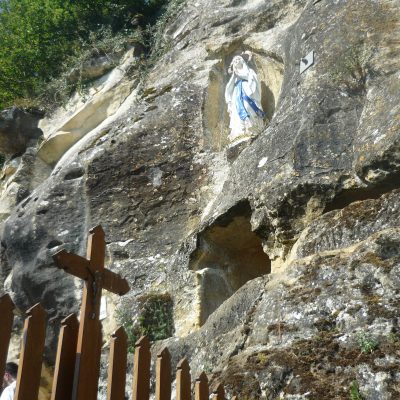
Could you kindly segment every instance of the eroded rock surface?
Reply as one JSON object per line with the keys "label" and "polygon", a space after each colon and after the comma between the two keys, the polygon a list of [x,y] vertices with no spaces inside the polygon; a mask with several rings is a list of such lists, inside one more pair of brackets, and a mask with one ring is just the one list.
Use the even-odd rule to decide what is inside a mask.
{"label": "eroded rock surface", "polygon": [[42,130],[38,128],[39,120],[43,118],[43,113],[39,111],[27,111],[13,106],[12,108],[1,111],[0,118],[0,152],[9,156],[24,152],[31,141],[36,142],[43,134]]}
{"label": "eroded rock surface", "polygon": [[[107,61],[100,58],[91,64],[83,66],[82,79],[92,79],[97,78],[89,87],[88,93],[76,93],[65,108],[59,109],[39,124],[44,130],[45,139],[38,150],[38,157],[49,165],[54,166],[61,157],[67,150],[88,133],[96,128],[102,123],[115,114],[128,97],[136,83],[136,78],[127,76],[128,70],[135,64],[138,53],[133,46],[117,64],[118,57]],[[105,74],[114,63],[117,67]]]}
{"label": "eroded rock surface", "polygon": [[[238,393],[255,399],[294,395],[298,398],[347,398],[353,381],[358,382],[360,391],[367,399],[396,398],[400,392],[400,381],[397,369],[400,359],[400,350],[398,310],[400,301],[400,252],[399,248],[400,230],[399,221],[389,228],[384,219],[390,218],[400,198],[400,193],[396,191],[381,199],[368,201],[369,216],[376,216],[376,224],[357,240],[349,241],[341,231],[361,224],[365,217],[365,209],[357,202],[339,211],[332,211],[313,222],[321,228],[321,246],[326,243],[323,227],[328,218],[337,222],[336,227],[325,227],[333,236],[342,237],[341,243],[330,250],[310,249],[304,258],[299,250],[283,272],[250,281],[216,311],[199,331],[177,342],[173,340],[167,342],[175,357],[174,363],[186,354],[191,360],[192,372],[196,375],[202,370],[212,368],[211,379],[225,381],[231,393]],[[299,248],[308,243],[309,238],[305,235],[299,238]],[[385,211],[381,201],[391,204]]]}
{"label": "eroded rock surface", "polygon": [[[222,379],[230,392],[251,399],[347,399],[354,381],[364,399],[397,399],[400,394],[400,377],[396,367],[400,363],[399,283],[400,253],[399,189],[400,185],[399,118],[400,61],[399,34],[400,2],[396,0],[307,1],[289,0],[258,1],[208,0],[184,5],[164,32],[171,46],[149,73],[142,90],[130,89],[131,94],[111,118],[81,131],[78,142],[59,151],[50,176],[31,189],[3,223],[1,262],[2,278],[21,311],[40,299],[55,322],[77,308],[80,285],[54,267],[51,255],[61,248],[84,254],[86,234],[91,226],[101,223],[106,233],[108,265],[129,280],[133,289],[120,303],[120,310],[136,310],[140,299],[151,292],[173,300],[174,338],[167,340],[175,364],[184,354],[189,358],[194,376],[205,369],[213,381]],[[227,69],[233,56],[250,49],[263,86],[262,102],[270,123],[231,157],[227,154],[228,118],[222,95],[228,78]],[[317,62],[301,75],[299,71],[299,60],[314,49]],[[115,314],[109,316],[110,326],[115,325]]]}

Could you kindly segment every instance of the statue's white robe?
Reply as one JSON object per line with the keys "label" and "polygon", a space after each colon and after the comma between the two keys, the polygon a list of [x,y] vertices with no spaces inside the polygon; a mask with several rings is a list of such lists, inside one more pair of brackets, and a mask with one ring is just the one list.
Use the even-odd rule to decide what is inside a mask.
{"label": "statue's white robe", "polygon": [[249,68],[244,64],[243,68],[233,73],[226,87],[225,94],[225,100],[227,104],[230,117],[230,130],[229,139],[233,141],[260,131],[263,127],[263,119],[259,117],[250,105],[245,100],[243,103],[249,117],[244,120],[241,120],[236,107],[236,100],[240,95],[240,90],[238,85],[236,85],[239,79],[243,79],[242,87],[247,96],[251,98],[262,111],[261,102],[261,90],[258,78],[254,70]]}

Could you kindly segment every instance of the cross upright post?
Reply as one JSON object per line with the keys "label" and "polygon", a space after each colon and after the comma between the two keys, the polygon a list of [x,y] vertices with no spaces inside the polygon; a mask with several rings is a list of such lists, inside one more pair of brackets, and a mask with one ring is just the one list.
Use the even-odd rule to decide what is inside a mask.
{"label": "cross upright post", "polygon": [[126,280],[111,271],[104,268],[105,251],[106,247],[104,231],[100,225],[90,230],[87,247],[87,258],[62,250],[53,256],[57,266],[76,277],[82,278],[85,282],[83,290],[77,346],[76,353],[72,400],[96,400],[99,374],[99,361],[101,346],[101,323],[99,319],[101,294],[103,288],[116,294],[123,295],[129,291],[129,286]]}

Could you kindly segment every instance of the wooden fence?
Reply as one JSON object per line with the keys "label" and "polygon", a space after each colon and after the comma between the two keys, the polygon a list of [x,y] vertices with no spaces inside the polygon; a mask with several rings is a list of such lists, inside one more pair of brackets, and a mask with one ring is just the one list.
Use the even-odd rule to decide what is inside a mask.
{"label": "wooden fence", "polygon": [[[102,288],[121,294],[126,293],[129,289],[127,282],[104,267],[105,244],[103,231],[100,226],[92,229],[88,241],[87,259],[82,257],[62,251],[54,256],[57,265],[61,268],[85,281],[79,322],[73,313],[62,321],[59,337],[51,396],[51,400],[97,400],[102,341],[99,308]],[[14,400],[38,400],[46,332],[47,313],[39,303],[28,310],[24,325],[20,356],[16,390]],[[125,330],[121,327],[111,336],[108,367],[107,400],[126,400],[125,394],[127,365],[127,336]],[[150,366],[151,362],[150,343],[147,337],[141,337],[135,345],[132,384],[132,400],[150,400]],[[0,375],[3,377],[11,335],[14,316],[14,305],[9,295],[4,295],[0,300]],[[156,375],[155,400],[171,400],[172,375],[170,353],[166,347],[158,353],[155,365]],[[176,379],[176,400],[192,400],[192,384],[189,363],[184,359],[177,364]],[[207,375],[203,371],[194,383],[194,400],[209,400],[210,393]],[[224,388],[220,383],[211,395],[211,400],[225,400]],[[239,400],[235,395],[231,400]]]}
{"label": "wooden fence", "polygon": [[[14,400],[37,400],[40,386],[41,376],[42,357],[44,350],[46,326],[46,312],[40,304],[35,304],[27,313],[27,317],[24,324],[16,391]],[[76,315],[72,314],[62,321],[59,338],[51,397],[52,400],[85,400],[74,392],[74,379],[77,373],[75,367],[77,363],[76,355],[79,325]],[[125,400],[127,357],[127,336],[125,331],[121,326],[113,334],[110,341],[107,387],[107,400]],[[132,400],[148,400],[150,396],[150,363],[151,359],[150,344],[148,337],[144,336],[136,342],[134,355],[132,387]],[[171,400],[172,373],[170,355],[169,350],[165,346],[157,355],[155,363],[156,376],[155,399],[160,400]],[[14,305],[8,294],[0,298],[0,374],[3,374],[12,330]],[[192,385],[189,362],[184,358],[178,363],[176,371],[176,400],[192,400]],[[225,399],[224,389],[222,385],[218,385],[214,392],[210,393],[207,375],[203,371],[194,383],[194,400],[208,400],[212,394],[211,399],[218,400]],[[96,375],[96,387],[84,389],[95,394],[92,398],[97,398],[97,383],[99,375],[100,353],[99,358],[92,360],[92,373]],[[235,395],[232,399],[239,399]]]}

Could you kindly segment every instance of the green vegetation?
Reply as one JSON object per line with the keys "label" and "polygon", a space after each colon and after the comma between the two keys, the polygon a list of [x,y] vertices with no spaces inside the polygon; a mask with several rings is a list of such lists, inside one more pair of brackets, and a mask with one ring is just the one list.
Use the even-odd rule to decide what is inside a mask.
{"label": "green vegetation", "polygon": [[359,388],[357,381],[353,381],[350,386],[350,394],[349,399],[352,400],[364,400],[364,399],[360,393]]}
{"label": "green vegetation", "polygon": [[358,333],[357,339],[361,350],[361,353],[369,354],[376,350],[378,346],[378,342],[376,341],[369,335],[365,332],[363,331]]}
{"label": "green vegetation", "polygon": [[147,68],[151,67],[154,63],[159,57],[170,49],[172,44],[171,40],[166,39],[164,32],[167,25],[175,17],[185,1],[186,0],[169,0],[164,12],[160,16],[156,21],[154,25],[148,25],[147,32],[148,42],[147,44],[150,49],[149,56],[147,62]]}
{"label": "green vegetation", "polygon": [[400,334],[396,332],[390,332],[388,336],[388,339],[389,343],[393,344],[400,343]]}
{"label": "green vegetation", "polygon": [[113,33],[109,27],[103,27],[97,31],[91,32],[87,41],[83,43],[77,52],[71,56],[66,57],[65,66],[58,75],[51,79],[41,88],[36,92],[37,97],[35,101],[43,108],[50,110],[55,106],[65,104],[73,92],[77,91],[84,95],[91,81],[90,77],[86,77],[83,73],[85,64],[95,57],[106,56],[110,62],[110,66],[113,67],[117,65],[119,57],[123,51],[127,50],[128,46],[132,43],[142,43],[141,30],[134,31],[128,35],[123,32]]}
{"label": "green vegetation", "polygon": [[258,353],[257,356],[257,362],[260,364],[265,365],[267,362],[268,361],[268,357],[266,353]]}
{"label": "green vegetation", "polygon": [[[153,58],[165,45],[160,30],[184,0],[80,0],[69,2],[58,0],[0,0],[0,109],[14,104],[25,106],[46,104],[53,102],[59,103],[74,90],[85,85],[80,79],[71,82],[66,78],[72,69],[79,67],[89,57],[95,55],[105,55],[116,51],[115,46],[120,47],[133,42],[141,42],[145,50],[145,58]],[[155,45],[159,50],[152,50]]]}
{"label": "green vegetation", "polygon": [[135,321],[132,316],[132,310],[125,307],[118,311],[118,322],[124,327],[128,337],[128,351],[133,353],[135,342],[142,336],[147,335],[150,341],[161,340],[172,336],[174,331],[173,316],[173,302],[169,294],[161,295],[155,294],[151,294],[143,297],[138,301],[139,305],[139,316]]}

